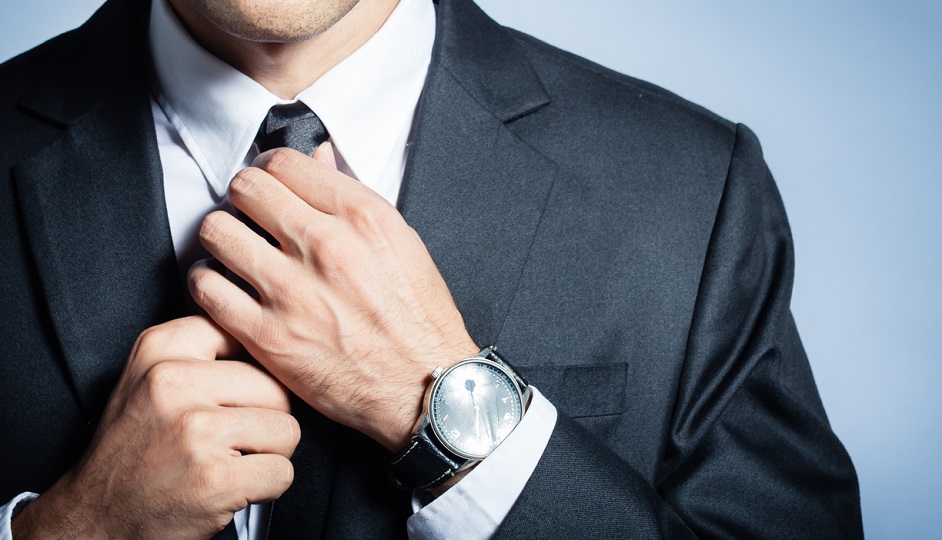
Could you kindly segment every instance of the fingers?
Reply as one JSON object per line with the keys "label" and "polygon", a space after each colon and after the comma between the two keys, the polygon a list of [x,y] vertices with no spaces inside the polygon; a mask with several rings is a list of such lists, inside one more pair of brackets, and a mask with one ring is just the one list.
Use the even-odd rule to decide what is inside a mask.
{"label": "fingers", "polygon": [[320,145],[315,150],[312,156],[314,159],[336,169],[337,165],[332,143],[328,141]]}
{"label": "fingers", "polygon": [[286,457],[276,454],[249,454],[232,459],[231,465],[234,469],[233,474],[236,484],[235,488],[236,492],[244,494],[249,503],[258,503],[274,500],[280,497],[290,486],[294,478],[294,472],[292,464]]}
{"label": "fingers", "polygon": [[251,329],[264,315],[261,305],[247,293],[213,268],[204,260],[193,265],[188,274],[188,285],[194,301],[221,327],[241,341],[245,337],[245,329]]}
{"label": "fingers", "polygon": [[[212,388],[208,392],[216,404],[229,407],[259,407],[287,414],[291,411],[289,392],[277,379],[254,365],[239,361],[218,361],[213,364],[198,365],[198,370],[206,370],[206,380],[212,381]],[[200,377],[200,373],[194,373],[194,377]]]}
{"label": "fingers", "polygon": [[214,413],[218,418],[218,427],[217,434],[225,445],[234,450],[249,454],[277,454],[290,459],[300,439],[300,428],[296,419],[287,413],[261,408],[242,407],[238,408],[221,408]]}
{"label": "fingers", "polygon": [[242,346],[232,335],[226,332],[206,316],[190,316],[170,321],[150,328],[140,334],[135,344],[126,370],[145,371],[159,362],[171,359],[181,359],[214,360],[219,357],[232,357],[242,352]]}
{"label": "fingers", "polygon": [[250,407],[270,409],[282,413],[290,413],[290,397],[288,391],[273,377],[254,365],[239,361],[222,361],[210,362],[179,360],[168,360],[154,365],[149,372],[146,383],[151,385],[150,394],[169,395],[168,399],[177,399],[181,396],[193,396],[192,402],[215,406],[232,407]]}
{"label": "fingers", "polygon": [[309,205],[322,212],[333,215],[345,216],[365,205],[381,204],[390,205],[382,197],[356,180],[339,172],[329,163],[328,150],[332,154],[330,147],[323,150],[319,147],[313,159],[291,149],[283,148],[261,154],[253,164],[275,178]]}
{"label": "fingers", "polygon": [[[228,195],[231,204],[253,219],[257,224],[274,236],[282,246],[290,246],[296,243],[299,232],[317,229],[323,230],[332,226],[332,220],[320,209],[314,208],[265,171],[255,168],[246,168],[239,172],[230,184]],[[219,249],[227,249],[226,241],[222,239],[216,243]]]}
{"label": "fingers", "polygon": [[242,278],[261,294],[266,294],[265,282],[262,278],[268,270],[277,269],[279,264],[283,263],[285,258],[282,252],[230,213],[222,211],[216,211],[206,216],[203,221],[199,233],[201,243],[219,262]]}

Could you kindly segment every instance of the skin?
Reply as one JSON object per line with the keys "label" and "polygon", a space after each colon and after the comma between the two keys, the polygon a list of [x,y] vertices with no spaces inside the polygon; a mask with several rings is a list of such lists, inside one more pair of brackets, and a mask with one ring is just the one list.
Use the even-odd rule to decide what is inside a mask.
{"label": "skin", "polygon": [[[189,271],[190,293],[211,318],[188,317],[149,329],[140,336],[85,456],[63,478],[13,518],[12,525],[15,538],[209,538],[230,522],[234,513],[250,503],[275,499],[288,488],[294,476],[289,459],[299,439],[299,427],[289,414],[286,388],[333,420],[359,430],[394,452],[406,444],[420,415],[422,397],[434,367],[445,367],[479,352],[422,240],[387,201],[355,180],[337,172],[329,142],[311,157],[284,148],[267,153],[233,179],[228,196],[233,205],[275,236],[280,245],[276,249],[230,214],[216,211],[205,218],[199,238],[211,254],[260,292],[257,301],[234,285],[206,260]],[[291,99],[368,40],[383,24],[399,0],[170,0],[185,26],[202,46],[283,98]],[[243,346],[266,370],[244,363],[217,360],[233,356]],[[438,494],[460,480],[456,476]]]}
{"label": "skin", "polygon": [[193,297],[217,323],[243,343],[250,354],[291,390],[326,416],[367,434],[393,452],[405,445],[421,412],[421,400],[433,369],[475,355],[479,350],[466,331],[462,317],[422,241],[393,206],[363,184],[335,170],[329,143],[324,143],[311,158],[290,149],[278,149],[259,156],[254,165],[238,173],[229,187],[229,201],[275,237],[280,247],[274,247],[229,213],[216,211],[205,218],[199,236],[209,253],[252,285],[260,293],[257,301],[204,262],[190,271],[189,284]]}
{"label": "skin", "polygon": [[297,421],[290,415],[288,393],[273,377],[246,362],[218,360],[238,353],[242,346],[207,318],[194,316],[165,323],[142,333],[109,400],[92,443],[83,459],[51,488],[23,509],[12,522],[14,538],[207,538],[224,527],[238,510],[251,503],[279,498],[294,478],[290,458],[301,436]]}

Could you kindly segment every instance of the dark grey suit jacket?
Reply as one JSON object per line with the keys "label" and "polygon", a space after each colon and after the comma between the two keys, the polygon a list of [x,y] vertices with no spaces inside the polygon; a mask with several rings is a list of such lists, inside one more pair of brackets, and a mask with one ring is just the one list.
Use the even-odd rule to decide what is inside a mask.
{"label": "dark grey suit jacket", "polygon": [[[478,344],[496,344],[562,413],[542,460],[499,533],[505,538],[646,538],[669,537],[814,538],[862,537],[858,487],[852,463],[828,424],[789,309],[794,263],[785,212],[754,134],[654,86],[616,73],[495,24],[468,0],[440,0],[434,56],[421,102],[399,208],[427,244]],[[87,24],[0,66],[0,302],[4,316],[0,326],[0,502],[23,490],[45,490],[81,456],[137,333],[149,326],[187,313],[166,218],[161,172],[150,108],[145,0],[110,0]],[[409,497],[385,481],[384,451],[374,443],[298,404],[304,435],[295,458],[296,483],[273,507],[271,537],[403,537]]]}

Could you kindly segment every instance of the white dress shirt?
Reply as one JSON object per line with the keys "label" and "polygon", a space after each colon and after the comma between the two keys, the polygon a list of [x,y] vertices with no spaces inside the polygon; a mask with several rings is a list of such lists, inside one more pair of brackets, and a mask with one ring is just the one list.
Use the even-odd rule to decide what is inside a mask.
{"label": "white dress shirt", "polygon": [[[206,256],[198,244],[198,228],[204,216],[217,209],[227,209],[226,193],[230,179],[256,157],[255,134],[271,106],[300,100],[319,116],[329,132],[339,170],[367,185],[395,206],[400,189],[415,111],[426,77],[435,35],[435,10],[430,0],[401,0],[379,31],[357,50],[292,100],[282,100],[253,80],[209,53],[194,41],[165,0],[153,0],[149,35],[157,81],[152,104],[171,234],[182,275],[194,261]],[[445,494],[426,504],[420,496],[413,497],[414,515],[406,522],[409,538],[489,538],[494,534],[516,500],[536,466],[555,427],[557,410],[536,390],[522,422],[492,454]],[[254,505],[236,514],[236,528],[241,540],[259,540],[267,509]],[[0,509],[0,540],[11,539],[10,521],[14,511],[37,496],[25,492]]]}

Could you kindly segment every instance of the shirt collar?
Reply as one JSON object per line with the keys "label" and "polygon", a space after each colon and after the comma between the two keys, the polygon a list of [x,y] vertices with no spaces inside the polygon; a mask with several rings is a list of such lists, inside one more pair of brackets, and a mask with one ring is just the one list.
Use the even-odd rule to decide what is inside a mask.
{"label": "shirt collar", "polygon": [[[401,0],[384,24],[367,42],[298,95],[297,99],[310,107],[323,121],[334,145],[356,177],[366,182],[378,177],[396,148],[404,127],[410,124],[426,77],[434,41],[435,12],[429,0]],[[157,79],[157,100],[210,185],[220,197],[224,195],[229,182],[251,151],[258,128],[271,106],[290,101],[282,100],[249,77],[212,55],[196,43],[173,12],[166,0],[153,0],[151,13],[150,42]]]}

